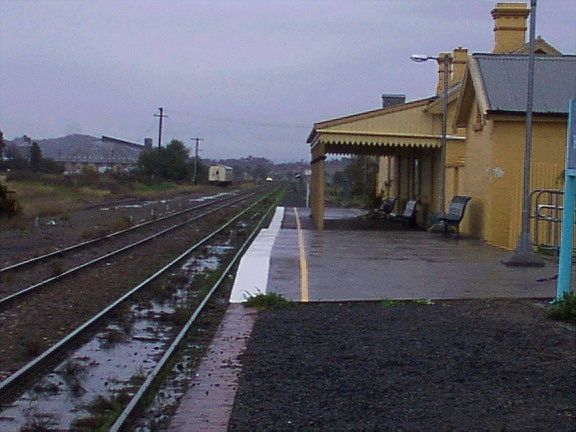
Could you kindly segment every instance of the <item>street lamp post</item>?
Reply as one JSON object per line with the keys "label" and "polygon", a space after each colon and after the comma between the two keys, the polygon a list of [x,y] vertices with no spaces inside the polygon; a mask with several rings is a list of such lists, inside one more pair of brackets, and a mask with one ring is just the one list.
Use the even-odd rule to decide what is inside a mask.
{"label": "street lamp post", "polygon": [[448,97],[449,89],[449,70],[452,59],[449,54],[445,54],[438,57],[415,54],[410,57],[412,61],[419,63],[429,60],[433,60],[443,63],[443,87],[442,98],[443,102],[442,109],[442,119],[441,142],[441,168],[440,172],[441,176],[440,180],[441,186],[441,198],[440,202],[441,212],[445,211],[445,180],[447,136]]}
{"label": "street lamp post", "polygon": [[524,164],[523,191],[522,222],[522,229],[515,249],[512,254],[504,259],[502,263],[507,266],[530,267],[541,267],[545,265],[544,260],[533,251],[530,236],[530,176],[531,154],[532,130],[532,115],[533,103],[534,81],[535,47],[536,0],[531,0],[530,15],[529,49],[528,64],[527,102],[526,113]]}

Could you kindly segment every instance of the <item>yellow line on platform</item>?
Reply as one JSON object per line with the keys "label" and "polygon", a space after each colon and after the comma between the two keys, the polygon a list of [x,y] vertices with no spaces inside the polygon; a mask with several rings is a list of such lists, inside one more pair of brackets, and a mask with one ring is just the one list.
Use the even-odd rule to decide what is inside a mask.
{"label": "yellow line on platform", "polygon": [[299,216],[297,208],[294,208],[296,218],[296,222],[298,235],[299,252],[300,270],[300,282],[301,302],[309,302],[308,279],[308,272],[303,236]]}

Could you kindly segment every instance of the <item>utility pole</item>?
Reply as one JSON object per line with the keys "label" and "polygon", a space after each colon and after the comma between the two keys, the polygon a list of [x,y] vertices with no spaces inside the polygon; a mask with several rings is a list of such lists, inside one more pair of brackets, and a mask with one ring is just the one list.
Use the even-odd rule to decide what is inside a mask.
{"label": "utility pole", "polygon": [[195,153],[194,166],[193,179],[193,183],[196,184],[197,182],[197,172],[198,166],[199,146],[199,142],[205,140],[202,138],[195,137],[197,138],[191,138],[191,140],[195,141]]}
{"label": "utility pole", "polygon": [[163,112],[163,108],[161,107],[157,109],[159,109],[159,114],[154,114],[154,117],[159,117],[159,128],[158,145],[159,149],[161,147],[162,131],[162,119],[169,116],[164,115]]}

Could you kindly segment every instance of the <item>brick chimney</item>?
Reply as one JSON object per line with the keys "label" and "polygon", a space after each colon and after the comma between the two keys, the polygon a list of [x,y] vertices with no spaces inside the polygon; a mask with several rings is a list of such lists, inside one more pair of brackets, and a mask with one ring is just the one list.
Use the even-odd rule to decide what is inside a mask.
{"label": "brick chimney", "polygon": [[[442,52],[438,54],[438,77],[437,90],[437,94],[443,93],[444,87],[444,57],[448,57],[452,59],[451,53]],[[450,69],[448,73],[450,77],[451,72]],[[448,66],[451,67],[451,61]],[[448,83],[450,86],[450,79]]]}
{"label": "brick chimney", "polygon": [[392,106],[402,104],[404,104],[406,100],[406,95],[404,94],[382,94],[382,108],[386,108]]}
{"label": "brick chimney", "polygon": [[450,86],[451,86],[463,81],[468,57],[467,54],[468,50],[465,48],[459,47],[454,49],[452,55],[453,58],[452,63],[452,74],[450,80]]}
{"label": "brick chimney", "polygon": [[491,12],[494,22],[494,42],[493,53],[509,53],[518,49],[525,44],[526,32],[527,28],[526,24],[526,20],[530,12],[525,3],[497,3],[495,7]]}

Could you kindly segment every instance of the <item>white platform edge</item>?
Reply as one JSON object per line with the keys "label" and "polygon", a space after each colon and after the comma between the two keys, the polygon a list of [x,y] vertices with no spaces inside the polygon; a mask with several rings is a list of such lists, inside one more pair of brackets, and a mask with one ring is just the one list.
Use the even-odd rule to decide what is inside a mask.
{"label": "white platform edge", "polygon": [[274,215],[268,227],[260,231],[242,258],[239,265],[230,297],[230,303],[241,303],[245,301],[247,297],[261,293],[266,293],[270,262],[270,258],[272,247],[280,229],[282,221],[284,217],[285,207],[277,207]]}

